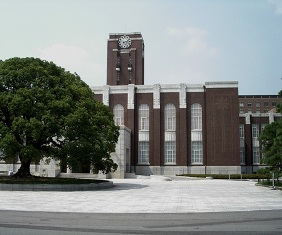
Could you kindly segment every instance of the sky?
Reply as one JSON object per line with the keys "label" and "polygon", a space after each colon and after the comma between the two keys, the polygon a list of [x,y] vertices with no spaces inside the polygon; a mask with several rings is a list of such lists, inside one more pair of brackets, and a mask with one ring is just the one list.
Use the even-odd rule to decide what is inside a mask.
{"label": "sky", "polygon": [[71,72],[75,72],[90,86],[101,86],[106,84],[107,48],[107,42],[110,33],[120,33],[141,32],[144,40],[145,48],[145,84],[203,84],[209,81],[239,81],[239,95],[276,95],[282,88],[282,0],[0,0],[0,60],[4,60],[14,57],[34,57],[53,62]]}

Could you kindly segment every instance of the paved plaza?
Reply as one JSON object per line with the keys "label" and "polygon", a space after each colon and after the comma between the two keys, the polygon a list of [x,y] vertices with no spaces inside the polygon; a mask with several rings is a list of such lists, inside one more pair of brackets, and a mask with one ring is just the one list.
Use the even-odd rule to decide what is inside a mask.
{"label": "paved plaza", "polygon": [[272,190],[269,188],[257,186],[255,181],[216,180],[208,179],[190,179],[179,177],[172,177],[172,181],[164,181],[158,178],[152,179],[145,178],[137,179],[112,179],[114,187],[110,189],[105,189],[93,191],[56,192],[32,191],[0,191],[1,199],[0,210],[34,211],[51,212],[72,212],[95,213],[179,213],[202,212],[218,212],[241,211],[268,210],[277,210],[282,209],[282,192],[279,190]]}

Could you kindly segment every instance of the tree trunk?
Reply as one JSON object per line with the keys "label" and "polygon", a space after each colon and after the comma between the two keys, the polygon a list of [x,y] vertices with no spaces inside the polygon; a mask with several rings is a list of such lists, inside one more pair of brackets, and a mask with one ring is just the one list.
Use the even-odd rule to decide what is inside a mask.
{"label": "tree trunk", "polygon": [[27,177],[31,177],[30,168],[31,161],[30,160],[26,160],[22,159],[21,162],[21,166],[18,170],[13,176],[14,177],[24,178]]}

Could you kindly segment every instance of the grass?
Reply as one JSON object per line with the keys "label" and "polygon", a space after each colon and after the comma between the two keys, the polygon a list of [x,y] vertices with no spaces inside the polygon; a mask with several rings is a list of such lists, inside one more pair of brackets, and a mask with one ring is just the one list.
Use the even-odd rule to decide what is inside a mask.
{"label": "grass", "polygon": [[9,184],[81,184],[100,183],[105,182],[105,180],[87,179],[65,178],[58,178],[40,177],[36,177],[36,176],[24,178],[18,178],[7,176],[0,176],[0,183]]}

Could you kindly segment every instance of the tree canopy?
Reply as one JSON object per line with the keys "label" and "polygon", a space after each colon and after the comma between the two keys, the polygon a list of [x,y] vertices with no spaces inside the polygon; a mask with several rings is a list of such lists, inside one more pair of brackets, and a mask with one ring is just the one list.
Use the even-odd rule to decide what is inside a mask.
{"label": "tree canopy", "polygon": [[[268,166],[269,166],[271,171],[276,172],[279,176],[282,172],[282,119],[278,119],[280,120],[274,122],[267,125],[266,126],[262,132],[259,138],[261,142],[262,149],[263,155],[262,162]],[[282,113],[282,103],[278,103],[280,104],[277,104],[277,110]],[[279,93],[280,97],[282,95],[282,91],[280,91]]]}
{"label": "tree canopy", "polygon": [[86,162],[89,163],[95,172],[100,170],[106,173],[115,170],[117,166],[110,157],[110,153],[115,151],[115,146],[119,136],[118,127],[114,126],[113,116],[108,107],[99,102],[94,99],[92,91],[86,83],[81,80],[77,74],[73,74],[58,66],[51,62],[43,61],[36,58],[12,58],[4,61],[0,61],[0,151],[3,153],[0,157],[7,162],[11,162],[14,158],[19,158],[21,162],[21,166],[17,174],[21,176],[30,175],[30,163],[37,162],[44,158],[52,158],[63,162],[71,167],[76,167]]}

